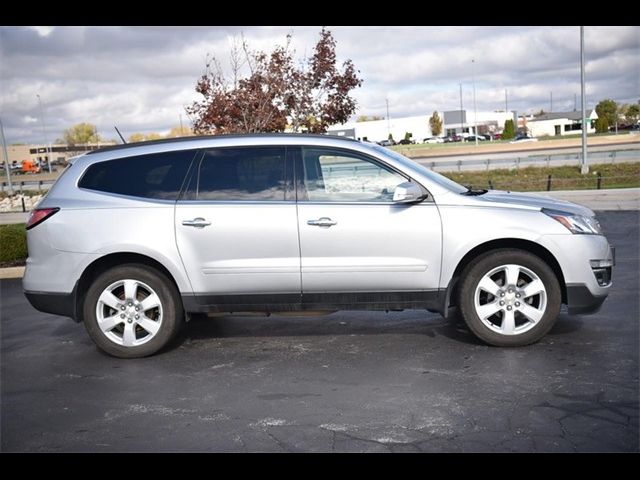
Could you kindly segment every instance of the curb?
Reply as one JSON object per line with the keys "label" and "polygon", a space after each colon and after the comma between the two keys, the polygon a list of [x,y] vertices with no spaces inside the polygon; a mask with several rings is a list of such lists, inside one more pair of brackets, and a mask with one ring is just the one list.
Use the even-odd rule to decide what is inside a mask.
{"label": "curb", "polygon": [[9,267],[7,268],[0,268],[0,279],[9,279],[22,278],[24,274],[25,267]]}

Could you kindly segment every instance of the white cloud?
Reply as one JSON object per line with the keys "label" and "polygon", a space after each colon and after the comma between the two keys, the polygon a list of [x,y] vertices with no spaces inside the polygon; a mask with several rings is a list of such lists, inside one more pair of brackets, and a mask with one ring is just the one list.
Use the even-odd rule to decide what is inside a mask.
{"label": "white cloud", "polygon": [[36,31],[40,36],[45,37],[49,36],[54,29],[54,27],[50,26],[33,26],[31,27],[27,27]]}
{"label": "white cloud", "polygon": [[[203,70],[207,53],[215,54],[226,66],[230,41],[242,33],[253,48],[270,49],[277,43],[283,44],[287,33],[293,33],[292,46],[299,56],[310,54],[322,27],[0,27],[0,110],[9,142],[37,140],[41,134],[38,124],[40,114],[36,94],[40,94],[45,108],[45,120],[50,137],[60,137],[63,129],[75,123],[89,121],[97,124],[101,134],[114,138],[113,124],[128,134],[138,131],[165,131],[178,124],[180,115],[188,122],[183,107],[198,97],[194,90],[195,82]],[[472,109],[472,57],[474,62],[477,107],[480,111],[504,108],[504,89],[509,90],[509,108],[521,111],[535,111],[549,106],[549,93],[553,91],[554,109],[573,109],[574,94],[579,94],[579,27],[342,27],[329,27],[336,37],[338,60],[352,59],[365,84],[355,92],[360,114],[386,115],[386,97],[393,117],[459,108],[459,83],[463,86],[464,108]],[[606,97],[627,102],[640,99],[640,27],[585,27],[588,106]]]}

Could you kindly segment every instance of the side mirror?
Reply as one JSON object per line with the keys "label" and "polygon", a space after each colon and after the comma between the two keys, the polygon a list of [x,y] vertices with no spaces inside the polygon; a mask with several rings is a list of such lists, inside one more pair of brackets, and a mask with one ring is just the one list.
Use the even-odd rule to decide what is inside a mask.
{"label": "side mirror", "polygon": [[393,197],[393,202],[398,203],[412,203],[417,202],[421,200],[425,197],[425,193],[420,186],[414,183],[410,182],[403,182],[395,187]]}

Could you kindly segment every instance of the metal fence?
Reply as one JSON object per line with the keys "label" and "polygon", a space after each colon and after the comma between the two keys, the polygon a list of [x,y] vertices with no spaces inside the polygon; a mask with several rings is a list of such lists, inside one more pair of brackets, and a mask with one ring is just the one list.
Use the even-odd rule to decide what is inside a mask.
{"label": "metal fence", "polygon": [[629,181],[630,178],[635,179],[635,185],[640,184],[640,174],[629,176],[602,176],[599,172],[595,175],[586,175],[581,178],[570,178],[554,177],[550,174],[545,178],[540,179],[520,180],[497,180],[488,178],[486,182],[471,185],[475,188],[487,188],[493,190],[538,191],[566,190],[583,189],[600,189],[626,187],[633,185]]}
{"label": "metal fence", "polygon": [[[582,153],[572,153],[570,154],[556,154],[519,156],[502,158],[503,154],[498,157],[472,158],[455,160],[431,159],[429,157],[415,158],[413,160],[436,171],[442,172],[453,171],[463,171],[501,169],[517,169],[521,167],[536,166],[547,166],[580,165]],[[590,164],[603,164],[624,163],[640,161],[640,148],[634,149],[589,152],[588,159]]]}
{"label": "metal fence", "polygon": [[[17,181],[12,179],[12,183],[14,192],[22,193],[25,191],[37,191],[40,193],[42,193],[50,188],[56,180],[41,180],[21,181]],[[3,192],[8,191],[8,183],[3,180],[0,191]]]}

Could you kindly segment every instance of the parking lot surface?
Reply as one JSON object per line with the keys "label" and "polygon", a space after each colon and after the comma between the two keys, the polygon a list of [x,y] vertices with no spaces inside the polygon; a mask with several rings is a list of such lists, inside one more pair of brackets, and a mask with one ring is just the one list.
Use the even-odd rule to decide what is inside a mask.
{"label": "parking lot surface", "polygon": [[638,418],[639,408],[639,217],[635,212],[600,212],[599,218],[617,254],[613,291],[598,314],[581,317],[562,314],[554,329],[538,344],[512,350],[481,345],[465,328],[424,311],[384,312],[341,312],[322,317],[232,316],[189,322],[173,350],[141,360],[119,360],[99,353],[81,326],[66,318],[40,313],[31,308],[22,294],[19,280],[1,281],[1,451],[253,451],[390,452],[487,451],[550,452],[594,451],[639,452]]}

